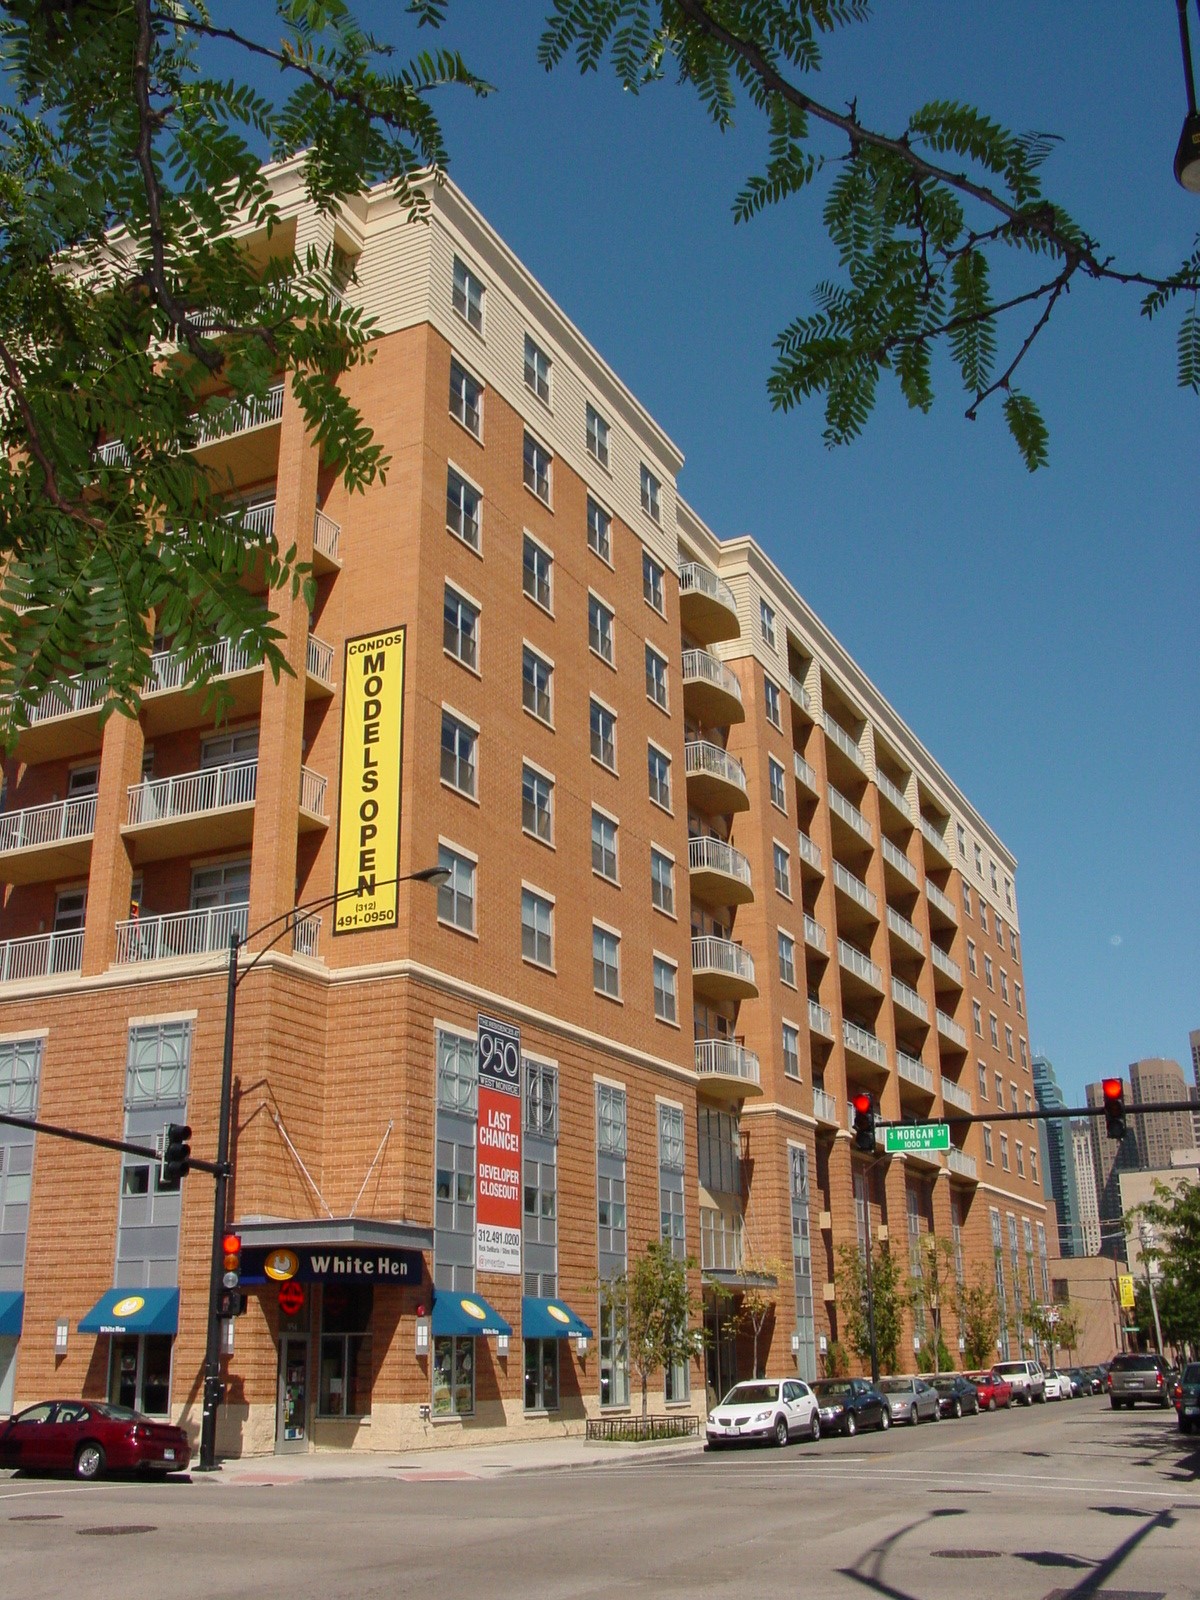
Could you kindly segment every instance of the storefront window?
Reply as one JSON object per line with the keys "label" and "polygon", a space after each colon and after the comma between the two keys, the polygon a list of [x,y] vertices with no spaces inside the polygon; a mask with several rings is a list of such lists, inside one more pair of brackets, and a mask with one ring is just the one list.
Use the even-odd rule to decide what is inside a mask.
{"label": "storefront window", "polygon": [[319,1401],[319,1415],[331,1417],[362,1417],[371,1414],[372,1325],[373,1291],[370,1285],[328,1285],[323,1288]]}
{"label": "storefront window", "polygon": [[172,1337],[168,1335],[126,1335],[112,1337],[108,1394],[110,1401],[153,1416],[169,1415]]}
{"label": "storefront window", "polygon": [[470,1336],[440,1336],[434,1339],[433,1402],[433,1416],[464,1416],[474,1412],[474,1389],[475,1339]]}
{"label": "storefront window", "polygon": [[559,1341],[555,1339],[534,1339],[524,1341],[525,1410],[556,1410],[559,1404]]}

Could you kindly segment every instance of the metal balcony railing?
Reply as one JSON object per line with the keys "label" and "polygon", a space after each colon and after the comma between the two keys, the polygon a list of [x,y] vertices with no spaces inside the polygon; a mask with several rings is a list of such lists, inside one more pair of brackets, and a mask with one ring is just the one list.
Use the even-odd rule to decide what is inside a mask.
{"label": "metal balcony railing", "polygon": [[338,523],[324,512],[318,509],[314,515],[314,528],[313,533],[315,549],[323,554],[332,562],[340,562],[340,539],[341,529]]}
{"label": "metal balcony railing", "polygon": [[120,465],[127,466],[130,460],[127,448],[122,439],[112,439],[97,447],[94,453],[94,458],[98,464],[105,466]]}
{"label": "metal balcony railing", "polygon": [[102,704],[107,694],[107,677],[94,673],[87,673],[72,678],[65,683],[50,687],[27,709],[28,720],[30,727],[53,719],[93,709]]}
{"label": "metal balcony railing", "polygon": [[702,835],[689,837],[689,866],[691,871],[714,871],[733,878],[750,888],[752,880],[750,863],[747,857],[724,840],[712,836]]}
{"label": "metal balcony railing", "polygon": [[320,916],[310,916],[297,919],[293,925],[293,936],[292,947],[295,954],[316,958],[319,954],[319,938],[322,920]]}
{"label": "metal balcony railing", "polygon": [[682,677],[685,684],[691,681],[699,681],[708,683],[735,699],[740,705],[743,701],[741,686],[735,674],[721,661],[707,651],[698,649],[683,650],[682,661]]}
{"label": "metal balcony railing", "polygon": [[821,1088],[813,1087],[813,1104],[814,1114],[817,1120],[836,1126],[839,1121],[836,1099]]}
{"label": "metal balcony railing", "polygon": [[333,647],[310,634],[307,641],[306,660],[306,669],[309,675],[328,685],[332,685],[332,674],[334,651]]}
{"label": "metal balcony railing", "polygon": [[820,847],[805,832],[798,831],[798,847],[800,858],[810,865],[818,872],[823,872],[823,855]]}
{"label": "metal balcony railing", "polygon": [[811,793],[816,794],[817,777],[815,769],[800,752],[794,752],[794,768],[795,776]]}
{"label": "metal balcony railing", "polygon": [[861,769],[866,765],[857,741],[826,711],[823,716],[824,729],[828,738]]}
{"label": "metal balcony railing", "polygon": [[879,790],[902,814],[911,818],[911,812],[907,798],[897,785],[882,772],[877,769],[876,776],[876,783]]}
{"label": "metal balcony railing", "polygon": [[710,935],[692,938],[692,959],[694,971],[716,971],[751,984],[755,983],[755,969],[753,959],[748,950],[736,942]]}
{"label": "metal balcony railing", "polygon": [[943,1077],[941,1088],[944,1102],[968,1113],[973,1110],[971,1094],[950,1079]]}
{"label": "metal balcony railing", "polygon": [[745,771],[740,761],[718,746],[708,741],[696,740],[685,743],[685,769],[687,775],[709,775],[725,781],[745,793],[747,787]]}
{"label": "metal balcony railing", "polygon": [[327,788],[327,777],[305,766],[301,770],[300,795],[300,809],[313,815],[322,817],[326,816],[325,803]]}
{"label": "metal balcony railing", "polygon": [[838,955],[840,965],[879,991],[883,991],[883,976],[881,968],[863,953],[843,939],[838,938]]}
{"label": "metal balcony railing", "polygon": [[133,826],[203,814],[227,807],[252,804],[256,797],[257,759],[251,759],[140,783],[129,787],[127,824]]}
{"label": "metal balcony railing", "polygon": [[760,1062],[757,1054],[732,1040],[714,1038],[695,1041],[694,1050],[695,1068],[700,1077],[717,1076],[737,1079],[752,1085],[760,1085]]}
{"label": "metal balcony railing", "polygon": [[964,1177],[977,1179],[977,1162],[975,1157],[969,1155],[952,1145],[946,1153],[947,1164],[950,1171]]}
{"label": "metal balcony railing", "polygon": [[928,1006],[913,987],[894,976],[891,981],[891,989],[893,1001],[924,1022],[928,1022]]}
{"label": "metal balcony railing", "polygon": [[858,878],[839,862],[835,861],[833,865],[834,884],[873,916],[878,917],[878,900],[875,894]]}
{"label": "metal balcony railing", "polygon": [[83,930],[68,930],[0,941],[0,982],[10,982],[61,974],[76,974],[82,968]]}
{"label": "metal balcony railing", "polygon": [[942,855],[949,859],[950,851],[943,828],[939,827],[922,815],[920,819],[920,826],[922,834]]}
{"label": "metal balcony railing", "polygon": [[939,1008],[936,1012],[936,1023],[938,1032],[963,1048],[967,1047],[967,1036],[965,1030],[956,1022]]}
{"label": "metal balcony railing", "polygon": [[272,499],[245,506],[236,512],[228,513],[222,520],[231,521],[236,517],[240,517],[242,530],[256,540],[266,543],[273,538],[276,501]]}
{"label": "metal balcony railing", "polygon": [[[182,689],[194,676],[197,657],[179,657],[168,650],[154,653],[150,659],[151,673],[143,685],[142,695],[149,695]],[[201,652],[209,657],[214,668],[214,677],[226,676],[249,670],[255,664],[249,650],[231,639],[227,638]]]}
{"label": "metal balcony railing", "polygon": [[932,1094],[934,1087],[934,1079],[932,1071],[919,1060],[898,1049],[896,1053],[897,1072],[902,1079]]}
{"label": "metal balcony railing", "polygon": [[837,789],[830,785],[828,789],[828,797],[831,810],[840,817],[856,832],[869,843],[873,843],[873,831],[871,825],[863,813]]}
{"label": "metal balcony railing", "polygon": [[793,675],[790,675],[789,684],[789,690],[792,700],[804,710],[811,711],[812,707],[812,699],[802,682]]}
{"label": "metal balcony railing", "polygon": [[926,881],[926,891],[930,904],[937,908],[948,918],[957,924],[958,914],[953,902],[934,883]]}
{"label": "metal balcony railing", "polygon": [[892,866],[909,882],[916,886],[918,879],[917,870],[908,859],[906,855],[889,839],[885,837],[882,840],[882,853],[884,860]]}
{"label": "metal balcony railing", "polygon": [[248,907],[245,903],[162,915],[133,918],[117,923],[116,964],[121,965],[196,955],[228,950],[231,935],[246,936]]}
{"label": "metal balcony railing", "polygon": [[736,615],[737,609],[736,599],[727,585],[708,569],[699,563],[685,563],[680,567],[679,585],[681,595],[694,592],[703,594],[719,602]]}
{"label": "metal balcony railing", "polygon": [[820,952],[828,954],[828,945],[826,931],[816,919],[806,913],[803,920],[805,944]]}
{"label": "metal balcony railing", "polygon": [[932,944],[930,953],[935,967],[955,982],[961,985],[962,981],[962,969],[960,965],[937,946]]}
{"label": "metal balcony railing", "polygon": [[0,815],[0,852],[24,849],[88,836],[94,832],[96,796],[91,794],[31,807]]}
{"label": "metal balcony railing", "polygon": [[808,998],[808,1016],[810,1030],[828,1039],[833,1039],[833,1031],[831,1014],[828,1008],[822,1005],[818,1001]]}
{"label": "metal balcony railing", "polygon": [[843,1042],[846,1048],[884,1068],[887,1066],[887,1054],[885,1045],[873,1032],[844,1018],[843,1023]]}
{"label": "metal balcony railing", "polygon": [[890,930],[894,932],[905,942],[917,951],[924,953],[924,942],[921,934],[916,927],[893,908],[889,906],[887,910],[887,924]]}
{"label": "metal balcony railing", "polygon": [[197,432],[197,447],[202,446],[277,422],[282,418],[284,385],[279,384],[271,387],[262,399],[252,398],[228,410],[219,418],[213,418],[200,423]]}

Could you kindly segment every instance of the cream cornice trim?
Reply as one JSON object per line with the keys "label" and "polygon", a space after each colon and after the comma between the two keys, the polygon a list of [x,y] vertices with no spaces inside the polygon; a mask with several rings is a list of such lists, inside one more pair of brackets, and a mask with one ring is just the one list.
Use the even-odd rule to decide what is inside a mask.
{"label": "cream cornice trim", "polygon": [[815,1130],[819,1126],[814,1116],[776,1102],[756,1102],[752,1105],[744,1104],[739,1120],[770,1114],[776,1115],[784,1119]]}

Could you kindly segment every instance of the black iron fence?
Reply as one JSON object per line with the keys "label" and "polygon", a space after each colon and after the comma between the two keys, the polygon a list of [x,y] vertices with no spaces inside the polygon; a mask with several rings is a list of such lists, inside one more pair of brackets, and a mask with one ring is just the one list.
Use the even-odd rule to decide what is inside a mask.
{"label": "black iron fence", "polygon": [[588,1419],[586,1425],[586,1439],[590,1441],[619,1442],[644,1442],[697,1436],[699,1431],[699,1418],[691,1413],[681,1415],[604,1417]]}

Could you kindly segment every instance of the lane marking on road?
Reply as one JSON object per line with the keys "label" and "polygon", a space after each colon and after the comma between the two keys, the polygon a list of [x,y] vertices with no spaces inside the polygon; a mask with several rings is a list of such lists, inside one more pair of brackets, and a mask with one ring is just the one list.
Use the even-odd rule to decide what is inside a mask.
{"label": "lane marking on road", "polygon": [[0,1500],[7,1500],[52,1495],[85,1493],[94,1488],[101,1487],[97,1485],[82,1485],[30,1490],[21,1489],[10,1492],[0,1491]]}

